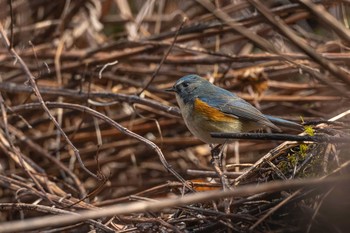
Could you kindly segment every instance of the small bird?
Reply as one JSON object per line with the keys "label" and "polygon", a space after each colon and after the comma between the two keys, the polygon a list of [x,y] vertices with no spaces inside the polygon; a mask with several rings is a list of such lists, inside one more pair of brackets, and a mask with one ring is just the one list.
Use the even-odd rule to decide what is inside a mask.
{"label": "small bird", "polygon": [[226,139],[211,137],[210,133],[214,132],[231,133],[237,133],[250,131],[268,127],[276,130],[281,131],[278,127],[273,124],[268,118],[252,105],[234,94],[224,89],[214,85],[200,76],[194,74],[190,74],[179,79],[172,88],[165,90],[175,92],[177,101],[186,125],[193,135],[202,141],[209,144],[222,144],[226,142]]}

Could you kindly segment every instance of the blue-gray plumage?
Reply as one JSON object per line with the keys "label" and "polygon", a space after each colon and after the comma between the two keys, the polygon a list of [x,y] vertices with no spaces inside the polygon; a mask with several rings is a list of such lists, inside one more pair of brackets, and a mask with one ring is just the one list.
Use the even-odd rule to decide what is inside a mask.
{"label": "blue-gray plumage", "polygon": [[180,78],[169,91],[175,92],[177,101],[180,107],[183,118],[187,126],[192,133],[201,140],[209,144],[222,143],[226,140],[225,139],[213,138],[210,135],[211,132],[226,132],[230,133],[245,132],[259,129],[267,127],[280,131],[280,129],[276,126],[265,116],[257,109],[249,103],[232,93],[213,84],[197,75],[192,74]]}

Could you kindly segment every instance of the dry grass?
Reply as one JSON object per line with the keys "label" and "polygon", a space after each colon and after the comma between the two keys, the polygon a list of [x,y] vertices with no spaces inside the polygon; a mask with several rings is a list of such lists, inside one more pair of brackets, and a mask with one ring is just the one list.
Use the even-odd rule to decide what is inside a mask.
{"label": "dry grass", "polygon": [[[56,1],[34,1],[12,0],[12,9],[8,1],[0,0],[0,91],[1,118],[0,123],[0,220],[0,232],[7,232],[40,230],[46,232],[83,232],[91,230],[126,232],[268,232],[347,232],[349,211],[349,139],[350,79],[349,51],[350,35],[348,28],[349,3],[345,1],[317,1],[319,8],[308,0],[279,3],[284,1],[209,1],[205,0],[189,1],[126,1],[122,0]],[[166,91],[182,75],[196,73],[233,92],[252,103],[264,113],[299,122],[304,121],[309,124],[303,135],[320,136],[336,140],[312,142],[239,140],[228,147],[224,170],[233,188],[224,192],[212,166],[209,147],[193,137],[186,128],[177,109],[174,96]],[[302,132],[285,129],[284,134],[298,134]]]}

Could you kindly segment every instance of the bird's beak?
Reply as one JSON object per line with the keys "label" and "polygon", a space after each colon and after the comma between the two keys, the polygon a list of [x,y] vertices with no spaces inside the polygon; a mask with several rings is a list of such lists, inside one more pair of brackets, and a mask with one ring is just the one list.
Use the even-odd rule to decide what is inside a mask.
{"label": "bird's beak", "polygon": [[174,87],[170,87],[172,88],[165,89],[164,91],[171,92],[175,92],[175,91]]}

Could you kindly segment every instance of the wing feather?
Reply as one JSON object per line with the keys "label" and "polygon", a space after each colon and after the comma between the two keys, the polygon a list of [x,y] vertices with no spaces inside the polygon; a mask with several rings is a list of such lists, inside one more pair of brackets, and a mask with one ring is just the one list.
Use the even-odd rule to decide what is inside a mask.
{"label": "wing feather", "polygon": [[[210,96],[211,97],[198,96],[199,99],[211,106],[221,111],[226,114],[237,117],[243,120],[256,122],[272,128],[279,129],[271,122],[258,110],[249,103],[242,99],[238,97],[234,94],[226,90],[216,87],[221,90],[214,90],[210,93],[206,92],[206,96]],[[220,93],[219,95],[216,93]]]}

